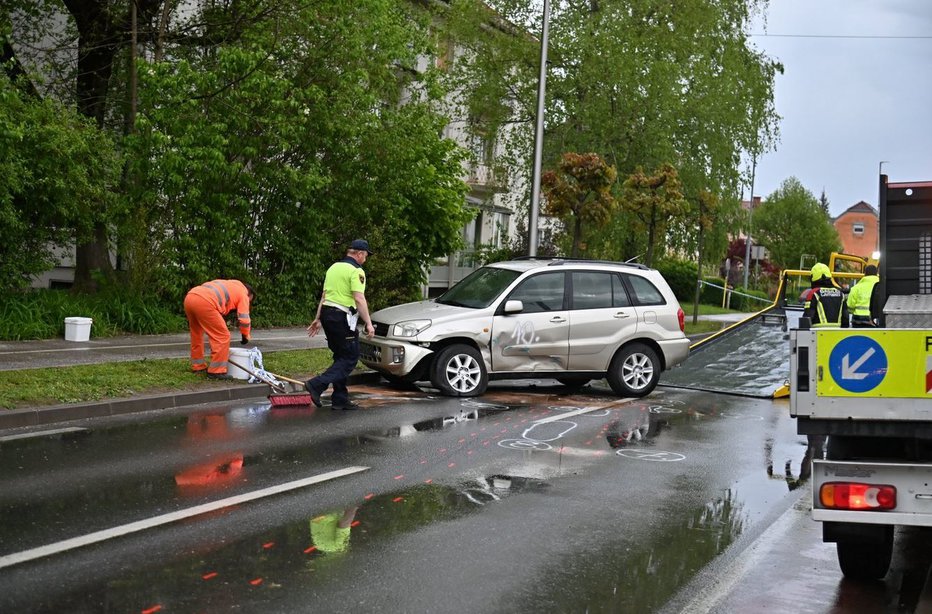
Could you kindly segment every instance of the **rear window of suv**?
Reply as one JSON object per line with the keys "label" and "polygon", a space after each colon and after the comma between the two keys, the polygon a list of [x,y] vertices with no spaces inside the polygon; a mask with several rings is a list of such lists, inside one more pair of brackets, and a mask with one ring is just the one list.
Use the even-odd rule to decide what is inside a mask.
{"label": "rear window of suv", "polygon": [[661,292],[647,279],[636,275],[624,275],[634,293],[636,300],[639,305],[660,305],[667,304]]}

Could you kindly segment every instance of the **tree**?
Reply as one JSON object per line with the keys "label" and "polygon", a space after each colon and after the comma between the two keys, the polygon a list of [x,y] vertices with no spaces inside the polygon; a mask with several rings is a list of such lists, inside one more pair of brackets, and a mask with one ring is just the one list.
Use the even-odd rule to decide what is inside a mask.
{"label": "tree", "polygon": [[541,177],[546,197],[545,214],[558,218],[568,227],[572,227],[572,240],[571,257],[580,257],[583,222],[601,227],[608,222],[616,206],[616,202],[610,191],[616,179],[615,169],[607,164],[596,154],[580,154],[569,152],[563,154],[558,170],[550,170]]}
{"label": "tree", "polygon": [[[659,3],[654,0],[600,0],[596,2],[554,2],[550,22],[549,71],[547,83],[544,167],[554,167],[562,151],[593,151],[614,167],[622,178],[631,175],[637,167],[654,168],[665,162],[675,162],[685,195],[694,199],[702,188],[723,196],[736,193],[740,180],[738,161],[743,152],[764,152],[776,138],[778,117],[773,106],[773,80],[783,66],[755,50],[747,38],[753,15],[767,2],[755,0],[699,0],[683,3]],[[510,121],[534,121],[534,91],[521,87],[523,83],[536,84],[537,46],[525,51],[516,47],[477,64],[471,83],[502,83],[500,91],[510,91],[517,101]],[[490,0],[490,4],[509,21],[526,27],[532,33],[540,32],[540,6],[523,0]],[[612,227],[597,231],[598,239],[588,243],[611,242],[615,253],[630,255],[640,239],[631,236],[628,216],[614,217]],[[527,54],[510,64],[522,67],[519,76],[494,67],[504,65],[503,58],[516,58],[521,51]]]}
{"label": "tree", "polygon": [[826,261],[831,252],[840,250],[840,243],[836,230],[823,212],[818,200],[793,176],[784,181],[778,189],[768,196],[765,202],[755,211],[752,222],[755,232],[751,235],[768,250],[771,262],[782,269],[798,267],[800,255],[805,253],[814,254],[822,261]]}
{"label": "tree", "polygon": [[[124,207],[103,208],[99,217],[86,216],[114,234],[135,286],[178,303],[189,286],[220,275],[246,279],[258,288],[263,314],[306,313],[316,300],[324,271],[354,237],[367,237],[380,255],[368,264],[371,305],[417,296],[427,262],[458,247],[462,225],[474,214],[465,204],[466,187],[461,178],[464,151],[442,133],[448,120],[439,110],[445,91],[431,68],[424,72],[421,59],[434,54],[433,15],[422,4],[377,0],[307,2],[303,0],[194,3],[183,6],[169,0],[138,0],[135,28],[126,2],[114,0],[69,0],[68,29],[58,34],[64,42],[77,35],[79,64],[86,68],[89,89],[59,96],[95,118],[97,130],[118,139],[127,158],[123,183],[111,187]],[[138,87],[129,89],[128,42],[133,31],[146,51],[137,61]],[[28,14],[32,24],[45,24],[60,17],[48,2]],[[126,118],[134,118],[133,130],[124,131]],[[114,235],[98,238],[109,248]],[[68,84],[68,72],[53,75]]]}
{"label": "tree", "polygon": [[664,235],[669,219],[685,211],[687,207],[681,192],[681,185],[675,168],[669,164],[661,164],[651,176],[640,167],[625,180],[621,207],[632,213],[646,232],[647,248],[645,263],[648,267],[652,265],[655,245],[659,237]]}
{"label": "tree", "polygon": [[827,217],[831,217],[830,210],[830,204],[825,192],[824,188],[823,188],[819,201],[820,206],[823,212]]}
{"label": "tree", "polygon": [[91,217],[86,215],[90,203],[107,203],[112,197],[112,189],[119,180],[119,160],[111,140],[74,111],[54,101],[37,99],[30,88],[16,85],[0,72],[0,221],[0,290],[6,291],[28,285],[31,277],[54,267],[58,249],[69,246],[92,234]]}

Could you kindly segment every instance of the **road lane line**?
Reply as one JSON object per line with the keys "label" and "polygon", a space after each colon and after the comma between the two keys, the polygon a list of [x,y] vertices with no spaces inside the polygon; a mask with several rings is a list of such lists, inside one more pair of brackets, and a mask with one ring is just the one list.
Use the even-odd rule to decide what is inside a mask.
{"label": "road lane line", "polygon": [[588,413],[594,411],[607,409],[616,406],[632,402],[637,399],[631,398],[613,402],[606,405],[591,407],[586,407],[569,412],[563,413],[534,421],[533,424],[541,424],[564,420],[565,419],[571,417]]}
{"label": "road lane line", "polygon": [[0,557],[0,569],[85,546],[189,518],[266,497],[302,488],[314,484],[368,470],[367,466],[351,466],[345,468],[259,490],[131,523]]}
{"label": "road lane line", "polygon": [[0,443],[18,440],[56,435],[60,434],[86,431],[86,428],[74,427],[68,427],[59,429],[40,431],[16,435],[12,435],[0,437]]}

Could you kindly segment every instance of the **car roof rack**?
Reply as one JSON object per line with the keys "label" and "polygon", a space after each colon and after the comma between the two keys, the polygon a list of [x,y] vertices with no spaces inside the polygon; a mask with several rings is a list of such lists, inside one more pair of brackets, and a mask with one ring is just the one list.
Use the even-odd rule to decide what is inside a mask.
{"label": "car roof rack", "polygon": [[558,266],[570,263],[603,264],[618,266],[622,266],[634,268],[642,270],[649,270],[650,268],[643,264],[639,263],[623,262],[599,259],[571,258],[547,256],[519,256],[512,259],[515,260],[547,260],[551,261],[547,266]]}

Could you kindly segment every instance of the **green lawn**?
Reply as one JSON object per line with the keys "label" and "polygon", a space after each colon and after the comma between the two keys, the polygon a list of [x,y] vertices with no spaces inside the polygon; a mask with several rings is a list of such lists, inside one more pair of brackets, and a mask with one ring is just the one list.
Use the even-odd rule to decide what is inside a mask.
{"label": "green lawn", "polygon": [[[219,382],[191,372],[188,359],[160,359],[73,366],[69,367],[0,371],[0,409],[12,409],[69,403],[77,403],[168,392],[203,390],[229,384],[229,382]],[[303,381],[311,375],[326,369],[331,363],[331,353],[325,349],[313,349],[276,352],[269,352],[263,356],[265,368],[269,371]]]}

